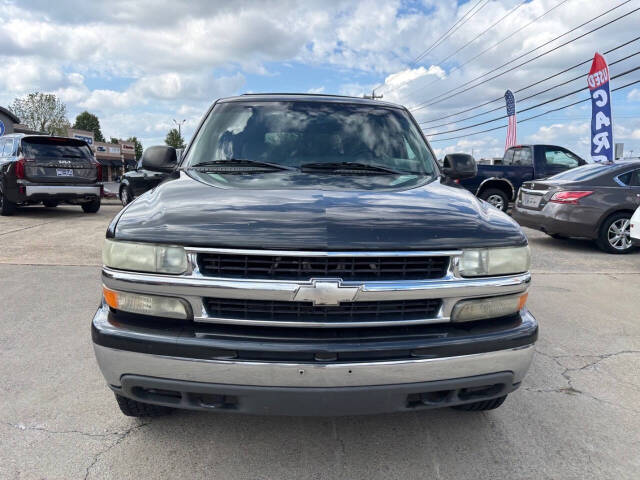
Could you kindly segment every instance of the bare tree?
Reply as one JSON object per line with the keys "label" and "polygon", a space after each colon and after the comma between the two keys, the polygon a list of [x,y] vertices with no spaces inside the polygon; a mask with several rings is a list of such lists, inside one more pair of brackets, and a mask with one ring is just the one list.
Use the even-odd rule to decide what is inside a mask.
{"label": "bare tree", "polygon": [[20,118],[21,123],[25,124],[31,129],[55,135],[65,135],[70,123],[66,116],[66,106],[53,94],[48,94],[39,92],[35,92],[21,98],[16,98],[10,108],[14,114]]}

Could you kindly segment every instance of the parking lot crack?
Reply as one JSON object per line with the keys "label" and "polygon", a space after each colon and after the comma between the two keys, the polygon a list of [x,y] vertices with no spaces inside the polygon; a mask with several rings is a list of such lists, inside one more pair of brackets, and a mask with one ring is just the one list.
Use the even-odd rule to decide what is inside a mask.
{"label": "parking lot crack", "polygon": [[116,436],[120,435],[120,432],[92,433],[76,430],[52,430],[47,428],[43,426],[32,426],[20,424],[21,423],[16,424],[9,422],[3,422],[7,425],[13,428],[24,431],[39,431],[51,434],[76,434],[84,436],[102,438],[107,437]]}
{"label": "parking lot crack", "polygon": [[0,236],[3,236],[30,229],[57,222],[54,220],[52,221],[44,222],[32,225],[31,225],[16,229],[7,231],[3,233],[0,233]]}
{"label": "parking lot crack", "polygon": [[133,426],[123,432],[115,433],[110,434],[117,436],[116,441],[109,445],[104,449],[95,454],[92,459],[90,464],[87,466],[85,474],[84,479],[87,480],[93,468],[102,456],[118,445],[122,443],[131,433],[151,423],[152,422],[148,421]]}
{"label": "parking lot crack", "polygon": [[[545,389],[541,389],[525,387],[524,390],[536,393],[560,393],[568,395],[581,395],[603,404],[612,405],[622,409],[636,413],[640,413],[640,410],[636,409],[600,398],[597,396],[579,389],[574,386],[572,377],[572,373],[586,370],[594,367],[604,360],[620,355],[635,354],[640,354],[639,350],[623,350],[616,352],[598,355],[554,355],[543,352],[536,349],[536,353],[552,360],[562,369],[561,375],[567,384],[565,387]],[[565,358],[585,358],[596,359],[578,367],[567,367],[560,360]]]}

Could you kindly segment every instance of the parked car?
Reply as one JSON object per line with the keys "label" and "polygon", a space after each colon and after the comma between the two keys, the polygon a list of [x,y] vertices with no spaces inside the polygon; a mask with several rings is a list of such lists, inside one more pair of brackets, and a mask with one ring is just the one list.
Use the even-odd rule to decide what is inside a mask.
{"label": "parked car", "polygon": [[630,224],[630,235],[632,244],[637,247],[640,247],[640,207],[638,207],[635,212],[631,219]]}
{"label": "parked car", "polygon": [[141,161],[138,161],[135,169],[127,172],[121,178],[118,195],[123,205],[125,206],[143,193],[155,187],[161,182],[171,175],[171,173],[149,171],[142,166]]}
{"label": "parked car", "polygon": [[566,148],[552,145],[519,145],[506,150],[501,164],[487,165],[478,165],[478,173],[475,177],[460,181],[461,185],[485,201],[506,212],[510,202],[514,199],[517,192],[523,182],[551,176],[575,167],[586,164],[587,162]]}
{"label": "parked car", "polygon": [[88,144],[82,140],[60,137],[40,135],[11,134],[0,137],[0,215],[13,215],[16,211],[17,207],[42,203],[45,207],[52,208],[62,203],[80,205],[85,213],[96,213],[100,207],[101,185],[101,170],[95,159]]}
{"label": "parked car", "polygon": [[539,326],[525,307],[530,280],[528,239],[514,220],[461,188],[443,185],[442,174],[456,180],[476,174],[476,164],[469,155],[447,155],[442,173],[421,130],[406,108],[378,101],[345,97],[273,94],[240,96],[216,101],[202,121],[178,168],[175,149],[165,146],[149,147],[141,157],[144,170],[177,174],[124,208],[109,225],[103,255],[103,300],[92,321],[92,335],[97,362],[123,413],[132,416],[164,414],[172,408],[263,414],[302,415],[365,414],[452,406],[471,411],[496,408],[520,385],[532,359]]}
{"label": "parked car", "polygon": [[524,183],[518,195],[512,216],[522,225],[540,230],[556,238],[579,237],[594,239],[602,250],[611,253],[629,253],[633,248],[630,235],[630,221],[631,217],[640,204],[640,162],[622,162],[610,164],[590,164],[556,175],[545,180]]}

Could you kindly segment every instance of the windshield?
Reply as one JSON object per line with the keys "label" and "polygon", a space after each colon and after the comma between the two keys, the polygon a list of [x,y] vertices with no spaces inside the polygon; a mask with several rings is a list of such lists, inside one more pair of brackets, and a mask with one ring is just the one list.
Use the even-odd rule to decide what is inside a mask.
{"label": "windshield", "polygon": [[549,180],[556,180],[577,181],[588,180],[596,177],[613,167],[613,165],[599,164],[587,164],[555,175],[549,178]]}
{"label": "windshield", "polygon": [[87,160],[91,160],[93,156],[88,146],[83,142],[70,139],[64,139],[53,137],[33,137],[23,139],[22,144],[23,151],[26,157],[39,158],[37,157],[56,158],[77,158]]}
{"label": "windshield", "polygon": [[[312,172],[329,170],[333,167],[338,174],[357,175],[365,171],[370,175],[382,175],[396,172],[405,175],[432,176],[435,170],[433,156],[419,132],[407,114],[400,109],[378,106],[341,103],[296,101],[292,102],[229,102],[216,105],[198,134],[183,165],[187,167],[195,167],[217,161],[226,160],[261,162],[299,169],[313,166]],[[360,164],[358,168],[346,169],[345,164]],[[365,170],[362,165],[382,168]],[[327,170],[317,167],[327,163]]]}

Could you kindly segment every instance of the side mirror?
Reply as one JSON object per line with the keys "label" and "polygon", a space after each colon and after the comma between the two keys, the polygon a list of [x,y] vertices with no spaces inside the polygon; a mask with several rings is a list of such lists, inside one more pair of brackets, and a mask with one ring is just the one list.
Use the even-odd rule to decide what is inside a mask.
{"label": "side mirror", "polygon": [[450,179],[457,180],[473,177],[477,175],[477,165],[473,157],[469,154],[457,153],[452,154],[448,154],[444,157],[442,170],[444,175]]}
{"label": "side mirror", "polygon": [[175,170],[177,163],[177,158],[176,151],[173,147],[165,146],[152,146],[145,150],[141,158],[141,164],[144,169],[157,172],[171,172]]}

